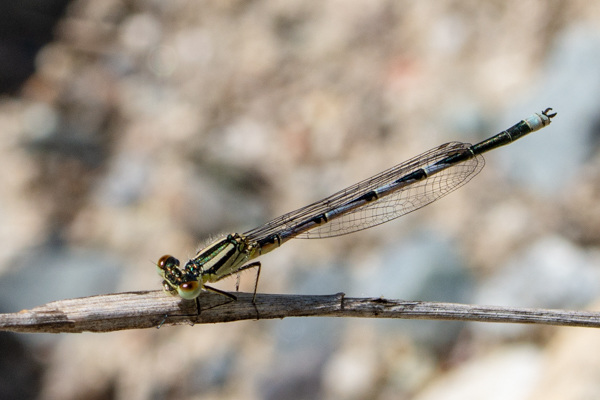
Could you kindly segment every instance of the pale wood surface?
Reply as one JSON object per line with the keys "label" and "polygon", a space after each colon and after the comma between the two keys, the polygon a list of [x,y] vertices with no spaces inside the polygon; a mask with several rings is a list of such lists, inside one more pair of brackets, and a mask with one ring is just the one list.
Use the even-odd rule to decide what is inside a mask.
{"label": "pale wood surface", "polygon": [[210,293],[202,293],[197,302],[183,300],[178,297],[171,297],[160,291],[145,291],[110,294],[57,301],[15,313],[0,314],[0,331],[40,333],[85,332],[106,332],[120,330],[146,328],[182,324],[220,323],[251,319],[270,319],[290,317],[354,317],[477,321],[482,322],[526,323],[549,325],[589,327],[600,327],[600,312],[595,312],[504,307],[416,301],[390,300],[382,298],[346,298],[343,293],[322,296],[302,295],[257,294],[256,304],[252,304],[252,293],[237,293],[238,301],[232,301],[221,295]]}

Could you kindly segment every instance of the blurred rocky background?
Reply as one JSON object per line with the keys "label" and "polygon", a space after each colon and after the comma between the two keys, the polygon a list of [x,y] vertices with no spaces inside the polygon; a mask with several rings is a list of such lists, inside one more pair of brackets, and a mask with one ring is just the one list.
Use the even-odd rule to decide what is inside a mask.
{"label": "blurred rocky background", "polygon": [[[161,288],[154,264],[165,252],[186,260],[207,240],[225,232],[242,232],[323,197],[446,141],[480,141],[549,106],[559,113],[550,127],[486,156],[487,166],[470,184],[423,210],[376,228],[331,240],[296,240],[264,257],[259,292],[331,294],[344,291],[346,295],[580,310],[600,308],[600,112],[600,3],[583,1],[461,1],[425,2],[384,0],[264,1],[126,0],[4,1],[0,7],[0,312],[14,312],[59,299],[104,293]],[[4,399],[545,399],[591,399],[600,394],[600,335],[592,329],[452,322],[301,318],[278,321],[249,321],[211,326],[173,327],[106,334],[50,335],[0,334],[0,397]],[[244,290],[252,290],[254,274],[243,275]],[[233,289],[235,280],[226,280],[219,288]]]}

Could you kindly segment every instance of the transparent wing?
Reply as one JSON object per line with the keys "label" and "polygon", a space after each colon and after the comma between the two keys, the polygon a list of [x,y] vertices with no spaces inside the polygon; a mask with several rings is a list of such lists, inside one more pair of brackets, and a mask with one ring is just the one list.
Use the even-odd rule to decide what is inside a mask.
{"label": "transparent wing", "polygon": [[251,240],[259,240],[274,234],[285,233],[286,237],[311,238],[322,238],[343,235],[381,224],[426,206],[463,185],[480,172],[485,163],[483,157],[479,155],[460,163],[449,166],[435,174],[381,197],[376,201],[368,203],[311,230],[295,234],[294,229],[308,219],[320,215],[349,203],[366,194],[391,183],[413,172],[431,165],[451,155],[467,150],[471,145],[466,143],[452,142],[435,148],[336,193],[324,199],[276,218],[264,225],[243,234]]}

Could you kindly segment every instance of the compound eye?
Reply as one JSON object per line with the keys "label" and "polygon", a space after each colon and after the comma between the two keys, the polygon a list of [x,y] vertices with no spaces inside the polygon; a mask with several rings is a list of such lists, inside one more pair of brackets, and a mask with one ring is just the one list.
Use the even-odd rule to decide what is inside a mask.
{"label": "compound eye", "polygon": [[187,300],[192,300],[199,296],[201,292],[201,286],[199,282],[194,280],[195,281],[186,282],[181,284],[177,287],[177,291],[180,297]]}
{"label": "compound eye", "polygon": [[161,270],[165,270],[170,269],[174,267],[178,267],[180,264],[179,260],[174,257],[170,255],[163,255],[158,261],[157,265]]}

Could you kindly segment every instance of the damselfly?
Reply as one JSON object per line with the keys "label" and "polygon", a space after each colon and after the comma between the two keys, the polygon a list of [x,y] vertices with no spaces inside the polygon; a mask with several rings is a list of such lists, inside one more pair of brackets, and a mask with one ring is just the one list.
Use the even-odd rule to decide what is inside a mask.
{"label": "damselfly", "polygon": [[336,193],[324,199],[274,219],[264,225],[241,234],[233,233],[219,239],[200,251],[181,268],[178,260],[168,254],[160,258],[157,265],[159,274],[163,277],[163,289],[172,294],[178,294],[185,299],[195,299],[203,290],[210,290],[235,299],[235,296],[207,285],[250,268],[258,268],[254,293],[255,297],[261,266],[260,262],[248,262],[277,248],[292,238],[322,238],[342,235],[372,227],[394,219],[428,205],[463,185],[480,172],[485,163],[481,154],[509,143],[550,124],[556,113],[549,113],[553,110],[549,108],[540,113],[536,113],[495,136],[474,145],[458,142],[446,143]]}

